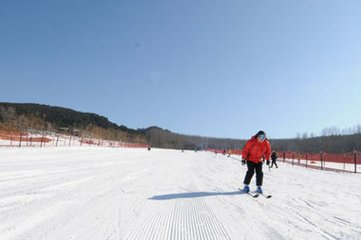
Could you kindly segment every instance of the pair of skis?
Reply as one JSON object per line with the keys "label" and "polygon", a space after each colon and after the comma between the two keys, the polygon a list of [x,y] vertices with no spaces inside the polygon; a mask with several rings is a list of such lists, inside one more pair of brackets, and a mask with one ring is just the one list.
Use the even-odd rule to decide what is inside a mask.
{"label": "pair of skis", "polygon": [[240,193],[244,193],[247,194],[253,197],[254,198],[259,198],[257,197],[262,196],[267,199],[268,199],[272,197],[272,195],[263,193],[257,193],[245,192],[241,189],[238,189],[242,192]]}
{"label": "pair of skis", "polygon": [[253,194],[254,193],[247,193],[250,195],[255,198],[259,198],[257,197],[262,196],[268,199],[272,197],[272,195],[268,194],[261,193],[257,193]]}

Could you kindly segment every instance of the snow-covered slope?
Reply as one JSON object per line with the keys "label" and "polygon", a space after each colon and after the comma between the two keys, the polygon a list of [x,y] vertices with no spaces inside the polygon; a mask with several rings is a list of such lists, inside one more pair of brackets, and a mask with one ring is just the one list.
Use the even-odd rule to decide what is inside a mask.
{"label": "snow-covered slope", "polygon": [[19,239],[79,240],[144,239],[312,239],[361,239],[361,175],[329,172],[301,168],[279,163],[280,168],[269,170],[265,168],[264,189],[273,195],[272,199],[256,198],[240,194],[237,189],[241,187],[246,168],[232,158],[207,152],[198,152],[167,150],[121,149],[89,147],[64,147],[62,148],[46,148],[0,149],[0,240]]}

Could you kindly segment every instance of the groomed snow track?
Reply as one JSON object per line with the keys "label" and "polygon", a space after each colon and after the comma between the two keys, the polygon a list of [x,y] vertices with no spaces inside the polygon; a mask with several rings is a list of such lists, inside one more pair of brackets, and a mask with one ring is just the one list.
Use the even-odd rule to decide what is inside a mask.
{"label": "groomed snow track", "polygon": [[72,239],[76,240],[163,239],[236,239],[361,239],[361,197],[360,188],[361,176],[357,174],[326,172],[298,167],[280,163],[280,169],[265,170],[264,189],[273,195],[272,199],[259,198],[255,199],[239,192],[246,169],[240,162],[222,155],[206,152],[200,152],[151,149],[121,149],[90,147],[65,147],[61,148],[46,148],[0,149],[0,240],[46,239],[57,240]]}

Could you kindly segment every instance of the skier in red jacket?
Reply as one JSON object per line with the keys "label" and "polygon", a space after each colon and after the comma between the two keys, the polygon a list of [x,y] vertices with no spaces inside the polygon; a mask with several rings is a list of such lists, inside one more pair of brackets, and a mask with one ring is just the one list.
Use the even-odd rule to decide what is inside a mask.
{"label": "skier in red jacket", "polygon": [[271,147],[269,142],[264,131],[260,131],[248,141],[247,141],[242,151],[242,164],[247,163],[248,170],[245,177],[244,182],[244,188],[241,190],[247,193],[250,191],[249,184],[253,176],[256,170],[256,182],[257,188],[256,192],[262,193],[263,174],[262,169],[263,160],[266,159],[268,166],[269,164],[270,160]]}

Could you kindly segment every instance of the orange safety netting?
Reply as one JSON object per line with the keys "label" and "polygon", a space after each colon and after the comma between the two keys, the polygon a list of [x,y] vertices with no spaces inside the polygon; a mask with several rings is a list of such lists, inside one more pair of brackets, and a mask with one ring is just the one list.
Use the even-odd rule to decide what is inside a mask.
{"label": "orange safety netting", "polygon": [[[299,160],[322,161],[326,162],[345,163],[349,163],[354,164],[356,159],[356,164],[361,164],[361,153],[359,152],[337,153],[329,153],[325,152],[315,153],[307,153],[289,152],[277,151],[278,155],[278,159],[290,159]],[[243,150],[239,149],[230,149],[226,150],[220,149],[214,149],[210,148],[206,150],[208,151],[218,153],[228,154],[241,155]]]}
{"label": "orange safety netting", "polygon": [[28,137],[29,135],[28,133],[18,132],[8,132],[0,131],[0,139],[5,140],[15,141],[30,142],[42,142],[46,143],[51,141],[51,139],[46,137]]}

